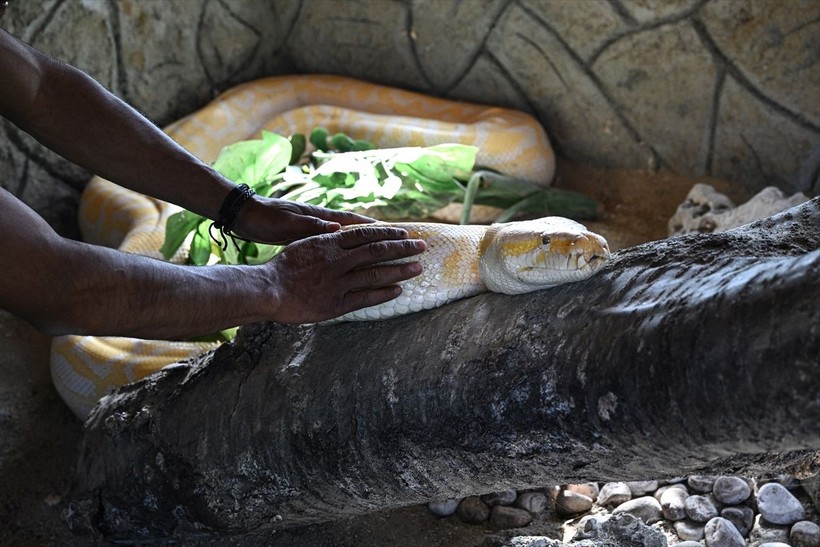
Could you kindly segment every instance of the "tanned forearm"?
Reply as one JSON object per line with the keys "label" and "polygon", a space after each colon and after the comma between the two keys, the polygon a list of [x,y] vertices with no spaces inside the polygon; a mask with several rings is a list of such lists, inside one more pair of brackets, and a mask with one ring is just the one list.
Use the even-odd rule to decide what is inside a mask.
{"label": "tanned forearm", "polygon": [[125,103],[110,93],[83,72],[47,57],[20,43],[15,43],[14,52],[23,59],[31,74],[38,74],[37,78],[17,82],[11,77],[6,85],[20,87],[5,109],[8,117],[43,144],[67,159],[103,177],[139,192],[148,194],[179,205],[210,218],[215,218],[220,205],[233,185],[178,145],[154,125]]}

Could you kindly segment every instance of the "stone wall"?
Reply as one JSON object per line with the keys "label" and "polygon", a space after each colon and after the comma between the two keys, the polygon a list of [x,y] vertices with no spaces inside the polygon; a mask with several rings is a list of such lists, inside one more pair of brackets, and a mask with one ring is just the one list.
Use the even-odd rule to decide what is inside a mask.
{"label": "stone wall", "polygon": [[[260,0],[29,0],[12,2],[0,26],[42,50],[83,69],[159,124],[167,123],[203,105],[218,92],[239,82],[270,74],[294,72],[332,72],[444,96],[519,108],[537,115],[549,133],[560,157],[604,167],[666,169],[683,175],[713,175],[734,180],[751,192],[773,183],[788,192],[800,190],[812,195],[820,191],[820,2],[816,0]],[[5,121],[0,128],[0,184],[21,197],[62,230],[70,232],[73,207],[89,174],[49,153]]]}

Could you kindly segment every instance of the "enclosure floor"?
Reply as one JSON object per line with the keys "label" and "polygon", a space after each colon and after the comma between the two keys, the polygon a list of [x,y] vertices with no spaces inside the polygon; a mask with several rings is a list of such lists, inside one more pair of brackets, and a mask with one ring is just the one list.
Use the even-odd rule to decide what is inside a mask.
{"label": "enclosure floor", "polygon": [[[60,515],[66,508],[65,496],[83,427],[60,400],[52,385],[48,369],[49,339],[10,314],[0,311],[0,379],[0,535],[0,545],[64,545],[77,544],[64,525]],[[607,238],[613,250],[665,237],[667,221],[695,182],[708,182],[739,203],[750,197],[740,194],[724,181],[629,170],[605,170],[565,163],[560,163],[555,187],[582,191],[602,203],[606,213],[601,221],[584,223]],[[485,527],[465,525],[454,519],[437,520],[420,506],[359,517],[330,525],[316,526],[294,532],[280,533],[258,539],[266,544],[293,545],[356,545],[364,547],[389,544],[413,547],[430,545],[465,546],[480,544],[489,535]],[[537,522],[530,527],[516,531],[515,535],[557,535],[557,523]],[[242,544],[246,541],[222,540],[218,544]]]}

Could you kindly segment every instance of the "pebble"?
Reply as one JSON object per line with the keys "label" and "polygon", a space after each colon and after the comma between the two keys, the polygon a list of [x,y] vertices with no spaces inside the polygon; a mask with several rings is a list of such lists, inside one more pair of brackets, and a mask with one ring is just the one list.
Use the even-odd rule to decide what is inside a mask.
{"label": "pebble", "polygon": [[687,540],[688,541],[679,542],[674,544],[674,547],[702,547],[701,543],[699,541],[695,541]]}
{"label": "pebble", "polygon": [[448,499],[428,503],[428,509],[434,514],[438,516],[445,517],[454,515],[460,502],[460,499]]}
{"label": "pebble", "polygon": [[612,506],[617,506],[626,501],[630,500],[632,496],[631,491],[626,483],[622,482],[611,482],[605,484],[601,489],[597,497],[597,504],[603,507]]}
{"label": "pebble", "polygon": [[490,508],[476,496],[470,496],[463,499],[459,504],[456,512],[460,520],[466,523],[473,524],[479,524],[487,520],[490,515]]}
{"label": "pebble", "polygon": [[805,518],[805,511],[800,501],[791,494],[785,487],[778,483],[769,483],[762,486],[758,492],[757,497],[758,506],[760,513],[766,521],[776,524],[787,525],[795,523]]}
{"label": "pebble", "polygon": [[687,484],[690,489],[697,492],[706,493],[711,492],[715,481],[718,477],[710,475],[693,475],[687,478]]}
{"label": "pebble", "polygon": [[765,542],[767,543],[762,543],[757,545],[756,547],[791,547],[789,544],[781,542]]}
{"label": "pebble", "polygon": [[698,541],[704,538],[704,530],[705,526],[703,523],[699,523],[687,520],[684,520],[675,522],[674,527],[678,536],[682,540],[689,540]]}
{"label": "pebble", "polygon": [[586,512],[590,510],[594,504],[594,500],[586,495],[568,490],[562,490],[555,499],[555,509],[560,515],[567,516]]}
{"label": "pebble", "polygon": [[743,537],[748,537],[754,523],[754,512],[750,507],[742,506],[736,507],[727,507],[721,510],[720,516],[733,523]]}
{"label": "pebble", "polygon": [[658,489],[659,485],[657,480],[652,480],[650,481],[630,481],[626,482],[631,492],[633,497],[642,496],[650,492],[653,492]]}
{"label": "pebble", "polygon": [[581,494],[595,500],[600,492],[600,486],[595,482],[587,482],[589,483],[574,484],[570,484],[566,486],[565,490]]}
{"label": "pebble", "polygon": [[708,522],[704,529],[704,536],[707,547],[745,547],[746,543],[738,530],[730,521],[721,517],[715,517]]}
{"label": "pebble", "polygon": [[643,496],[625,502],[618,506],[612,513],[614,515],[625,513],[629,514],[641,520],[646,524],[650,524],[662,520],[662,512],[661,505],[653,496]]}
{"label": "pebble", "polygon": [[525,510],[513,507],[500,505],[496,505],[492,509],[490,517],[490,521],[491,525],[497,528],[503,529],[524,527],[532,522],[532,515]]}
{"label": "pebble", "polygon": [[735,505],[748,499],[751,494],[751,488],[745,480],[739,477],[729,476],[722,476],[715,480],[712,491],[715,500],[728,505]]}
{"label": "pebble", "polygon": [[547,504],[547,498],[542,492],[526,492],[519,495],[515,501],[515,506],[530,512],[531,513],[540,513],[546,510]]}
{"label": "pebble", "polygon": [[484,503],[490,507],[497,505],[510,505],[514,503],[518,495],[515,490],[507,490],[483,495],[480,498]]}
{"label": "pebble", "polygon": [[707,522],[713,518],[717,517],[719,513],[713,503],[708,497],[699,495],[694,495],[686,498],[684,505],[685,511],[689,519],[698,522]]}
{"label": "pebble", "polygon": [[672,487],[663,492],[659,499],[664,517],[669,520],[676,521],[686,518],[685,501],[688,496],[686,490],[682,488]]}
{"label": "pebble", "polygon": [[800,521],[793,525],[790,532],[789,538],[793,547],[820,547],[820,526],[814,522],[808,521]]}
{"label": "pebble", "polygon": [[653,496],[660,502],[663,494],[667,491],[671,489],[679,489],[683,491],[688,495],[689,494],[688,490],[684,484],[672,484],[670,485],[666,485],[661,487],[654,492]]}

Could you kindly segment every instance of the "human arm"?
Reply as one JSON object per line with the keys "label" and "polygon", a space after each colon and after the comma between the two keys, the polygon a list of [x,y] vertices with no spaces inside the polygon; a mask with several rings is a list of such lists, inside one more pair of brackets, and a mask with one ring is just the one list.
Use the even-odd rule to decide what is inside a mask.
{"label": "human arm", "polygon": [[292,244],[268,264],[257,266],[181,266],[61,238],[35,213],[7,191],[0,189],[0,271],[0,307],[11,311],[49,334],[88,334],[170,339],[208,334],[221,329],[263,320],[291,323],[313,322],[335,317],[352,310],[388,301],[401,292],[396,283],[421,272],[419,263],[386,266],[375,264],[423,251],[424,243],[406,238],[406,232],[394,228],[372,227],[343,231],[311,237]]}
{"label": "human arm", "polygon": [[[69,160],[105,178],[131,189],[178,205],[212,219],[216,218],[219,208],[233,184],[186,151],[135,110],[106,90],[85,73],[42,54],[0,29],[0,73],[4,79],[0,91],[0,113],[48,147]],[[316,234],[334,232],[342,224],[371,222],[367,217],[297,203],[254,196],[242,209],[235,226],[235,233],[250,239],[271,243],[283,243]]]}

